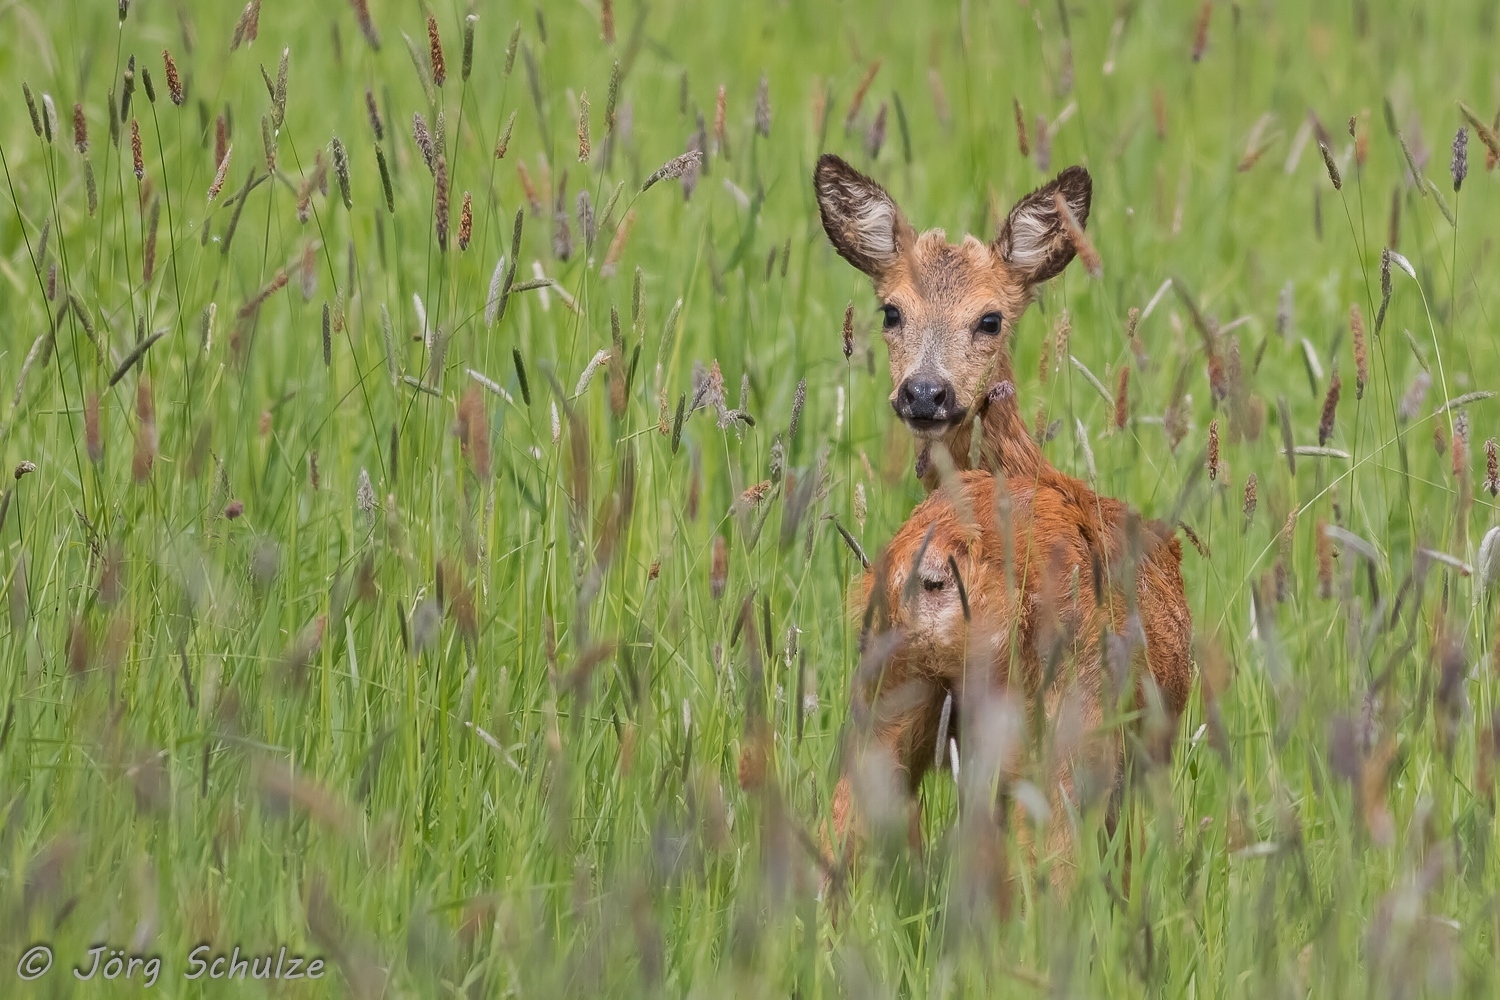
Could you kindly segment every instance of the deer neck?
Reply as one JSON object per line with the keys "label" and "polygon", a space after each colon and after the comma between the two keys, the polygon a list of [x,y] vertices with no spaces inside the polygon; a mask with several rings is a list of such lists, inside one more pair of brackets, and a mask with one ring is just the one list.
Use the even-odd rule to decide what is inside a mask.
{"label": "deer neck", "polygon": [[[946,435],[942,441],[958,471],[976,468],[1010,477],[1033,478],[1042,470],[1051,467],[1021,415],[1015,390],[1013,371],[1008,351],[998,355],[988,396],[980,392],[973,419],[965,420]],[[939,470],[929,465],[921,478],[930,491],[938,484]],[[973,436],[977,428],[981,436],[979,447],[973,448]]]}

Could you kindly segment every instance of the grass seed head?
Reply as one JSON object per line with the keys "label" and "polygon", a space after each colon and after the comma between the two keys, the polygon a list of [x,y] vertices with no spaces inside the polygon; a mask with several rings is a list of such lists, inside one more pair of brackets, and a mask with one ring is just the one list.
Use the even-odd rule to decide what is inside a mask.
{"label": "grass seed head", "polygon": [[576,213],[579,229],[584,241],[586,250],[591,251],[597,234],[597,226],[591,198],[587,189],[582,187],[577,195],[576,204]]}
{"label": "grass seed head", "polygon": [[1404,395],[1398,408],[1398,419],[1403,423],[1409,422],[1419,414],[1431,385],[1431,376],[1425,371],[1419,372]]}
{"label": "grass seed head", "polygon": [[414,140],[431,174],[435,171],[436,153],[432,137],[426,121],[420,112],[413,114],[413,134]]}
{"label": "grass seed head", "polygon": [[1031,152],[1023,106],[1017,97],[1013,97],[1014,120],[1019,154],[1024,158],[1029,158]]}
{"label": "grass seed head", "polygon": [[138,182],[142,181],[145,175],[142,142],[139,127],[138,120],[131,119],[131,143],[133,171]]}
{"label": "grass seed head", "polygon": [[1469,416],[1467,410],[1461,410],[1454,419],[1453,425],[1452,448],[1452,471],[1455,477],[1462,479],[1466,477],[1468,467],[1470,424]]}
{"label": "grass seed head", "polygon": [[434,178],[435,190],[432,200],[432,217],[438,230],[438,249],[445,253],[449,252],[449,160],[439,152],[437,166],[431,174]]}
{"label": "grass seed head", "polygon": [[787,438],[789,443],[795,439],[806,398],[807,382],[806,378],[801,378],[798,383],[794,392],[793,405]]}
{"label": "grass seed head", "polygon": [[1336,368],[1332,374],[1323,404],[1321,417],[1318,430],[1319,446],[1325,446],[1332,439],[1335,421],[1336,411],[1341,389],[1341,379]]}
{"label": "grass seed head", "polygon": [[661,181],[682,178],[691,170],[697,168],[703,161],[703,152],[695,148],[677,156],[668,161],[648,176],[641,189],[643,193]]}
{"label": "grass seed head", "polygon": [[769,96],[769,88],[768,77],[762,72],[757,89],[755,105],[755,126],[756,132],[765,138],[769,138],[772,118]]}
{"label": "grass seed head", "polygon": [[372,20],[368,6],[368,0],[350,0],[351,5],[363,36],[372,50],[378,52],[381,47],[380,39]]}
{"label": "grass seed head", "polygon": [[531,382],[526,381],[526,363],[520,355],[520,348],[510,348],[510,359],[516,367],[516,381],[520,386],[520,401],[527,406],[531,405]]}
{"label": "grass seed head", "polygon": [[463,27],[461,75],[462,82],[467,82],[471,74],[472,64],[475,26],[478,20],[477,15],[471,13],[465,16]]}
{"label": "grass seed head", "polygon": [[577,155],[579,163],[588,163],[591,155],[591,145],[588,96],[586,90],[580,94],[577,127]]}
{"label": "grass seed head", "polygon": [[728,158],[727,115],[727,99],[725,86],[721,83],[717,90],[713,128],[715,154]]}
{"label": "grass seed head", "polygon": [[713,540],[710,574],[710,589],[712,597],[716,601],[721,599],[727,584],[728,568],[728,548],[726,540],[722,534],[716,534]]}
{"label": "grass seed head", "polygon": [[1129,392],[1130,370],[1129,365],[1121,364],[1119,371],[1114,396],[1114,412],[1113,425],[1116,430],[1123,430],[1127,425],[1129,418]]}
{"label": "grass seed head", "polygon": [[1342,180],[1339,170],[1334,160],[1331,149],[1328,143],[1320,139],[1319,148],[1330,180],[1335,190],[1341,190]]}
{"label": "grass seed head", "polygon": [[863,103],[872,84],[881,67],[882,62],[879,58],[871,62],[855,90],[844,122],[845,134],[850,132],[862,108]]}
{"label": "grass seed head", "polygon": [[874,118],[866,132],[865,143],[866,151],[871,160],[877,160],[886,138],[887,124],[887,102],[882,102]]}
{"label": "grass seed head", "polygon": [[160,215],[160,200],[153,200],[150,213],[147,231],[143,246],[143,284],[149,284],[153,276],[156,256],[158,230]]}
{"label": "grass seed head", "polygon": [[[179,107],[185,103],[185,94],[180,74],[174,59],[168,49],[164,48],[162,52],[169,97],[172,103]],[[258,2],[254,5],[258,8]]]}
{"label": "grass seed head", "polygon": [[1218,476],[1220,463],[1220,449],[1219,422],[1216,417],[1210,422],[1208,435],[1207,456],[1207,466],[1209,478],[1211,482],[1216,480]]}
{"label": "grass seed head", "polygon": [[278,149],[278,139],[270,124],[268,117],[262,115],[261,122],[261,129],[266,166],[269,173],[275,175]]}
{"label": "grass seed head", "polygon": [[1500,496],[1500,457],[1497,457],[1497,446],[1496,439],[1492,437],[1487,439],[1485,443],[1486,463],[1486,474],[1484,487],[1493,497]]}
{"label": "grass seed head", "polygon": [[511,138],[516,117],[516,112],[512,111],[497,141],[494,152],[495,159],[503,159],[506,154]]}
{"label": "grass seed head", "polygon": [[446,65],[438,25],[435,17],[430,11],[427,15],[427,31],[429,47],[431,79],[436,87],[442,88],[446,80]]}
{"label": "grass seed head", "polygon": [[1363,320],[1359,307],[1356,303],[1351,305],[1350,317],[1356,377],[1356,400],[1361,399],[1369,377],[1367,345]]}
{"label": "grass seed head", "polygon": [[1450,165],[1450,173],[1455,194],[1459,191],[1468,172],[1467,151],[1468,129],[1462,126],[1457,130],[1452,143]]}
{"label": "grass seed head", "polygon": [[346,209],[352,209],[352,202],[349,172],[349,162],[346,148],[338,137],[334,136],[331,141],[331,151],[335,175],[338,181],[342,201]]}
{"label": "grass seed head", "polygon": [[473,221],[472,194],[465,190],[462,202],[460,216],[458,239],[458,245],[461,252],[468,249],[472,236]]}
{"label": "grass seed head", "polygon": [[607,249],[600,271],[602,276],[608,277],[616,272],[622,254],[636,220],[636,212],[633,208],[628,211],[615,232]]}
{"label": "grass seed head", "polygon": [[389,213],[394,214],[394,205],[393,186],[386,158],[382,149],[377,143],[376,150],[377,164],[381,179],[383,196]]}
{"label": "grass seed head", "polygon": [[510,37],[505,54],[504,67],[504,75],[507,79],[512,73],[520,38],[521,27],[519,22],[517,22]]}
{"label": "grass seed head", "polygon": [[82,103],[75,103],[73,110],[73,131],[75,148],[79,154],[87,154],[89,147],[89,143],[86,120]]}
{"label": "grass seed head", "polygon": [[282,128],[285,118],[289,66],[290,48],[284,48],[279,61],[278,72],[272,95],[272,123],[278,129]]}
{"label": "grass seed head", "polygon": [[373,135],[377,142],[384,142],[384,125],[371,87],[367,86],[365,90],[365,98],[367,115]]}
{"label": "grass seed head", "polygon": [[1207,47],[1209,27],[1213,8],[1212,3],[1205,0],[1201,7],[1195,28],[1192,52],[1192,61],[1196,63],[1201,61]]}
{"label": "grass seed head", "polygon": [[28,83],[23,82],[22,87],[32,126],[37,137],[43,137],[43,127],[36,102]]}
{"label": "grass seed head", "polygon": [[261,0],[251,0],[247,4],[238,21],[231,40],[230,51],[236,51],[243,43],[256,41],[258,34],[258,23],[261,6]]}

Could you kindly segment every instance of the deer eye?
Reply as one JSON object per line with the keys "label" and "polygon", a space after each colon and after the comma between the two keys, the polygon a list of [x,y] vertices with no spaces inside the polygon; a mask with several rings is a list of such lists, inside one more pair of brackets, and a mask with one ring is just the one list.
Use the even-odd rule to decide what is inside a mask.
{"label": "deer eye", "polygon": [[882,306],[883,320],[883,328],[887,330],[893,329],[901,324],[902,317],[899,309],[893,305],[887,304]]}
{"label": "deer eye", "polygon": [[1002,325],[1002,315],[998,312],[990,312],[981,317],[976,326],[977,332],[988,335],[995,335],[1000,332]]}

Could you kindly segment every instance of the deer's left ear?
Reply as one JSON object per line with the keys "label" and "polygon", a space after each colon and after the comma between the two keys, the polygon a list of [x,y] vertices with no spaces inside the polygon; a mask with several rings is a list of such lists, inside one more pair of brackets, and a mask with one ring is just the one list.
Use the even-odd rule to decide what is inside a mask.
{"label": "deer's left ear", "polygon": [[830,241],[843,258],[877,282],[914,243],[914,232],[891,197],[879,183],[861,173],[836,155],[824,154],[817,163],[814,181],[823,226]]}
{"label": "deer's left ear", "polygon": [[1076,251],[1064,220],[1058,211],[1055,195],[1060,192],[1080,227],[1086,226],[1091,203],[1092,181],[1087,169],[1075,165],[1065,169],[1052,181],[1022,198],[1011,211],[994,244],[995,252],[1030,285],[1050,279],[1062,271],[1073,258]]}

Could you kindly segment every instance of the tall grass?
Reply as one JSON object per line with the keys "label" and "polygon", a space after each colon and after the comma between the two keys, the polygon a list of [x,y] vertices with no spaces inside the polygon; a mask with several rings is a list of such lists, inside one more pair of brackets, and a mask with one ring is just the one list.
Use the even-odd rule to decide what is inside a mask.
{"label": "tall grass", "polygon": [[[0,975],[6,995],[65,996],[93,944],[163,957],[160,993],[199,995],[183,977],[193,945],[324,955],[345,995],[1492,995],[1496,988],[1494,573],[1478,443],[1494,437],[1499,383],[1487,145],[1476,125],[1461,189],[1447,167],[1462,102],[1489,115],[1496,15],[1486,4],[1308,10],[1302,5],[597,5],[408,9],[388,4],[165,6],[1,7],[0,444],[10,479],[1,502]],[[823,239],[809,179],[822,149],[839,151],[886,182],[916,223],[988,235],[1012,201],[1072,161],[1092,169],[1098,281],[1076,266],[1054,282],[1016,336],[1018,391],[1054,462],[1154,516],[1180,518],[1203,546],[1185,554],[1201,678],[1170,763],[1137,773],[1113,837],[1101,802],[1084,803],[1076,876],[1060,886],[943,774],[923,784],[925,851],[879,841],[822,893],[821,842],[861,650],[848,596],[863,551],[874,555],[921,496],[906,435],[894,424],[872,296]],[[28,987],[10,965],[34,942],[52,943],[58,966]],[[1074,364],[1033,376],[1064,308]],[[87,140],[56,117],[79,104]]]}

